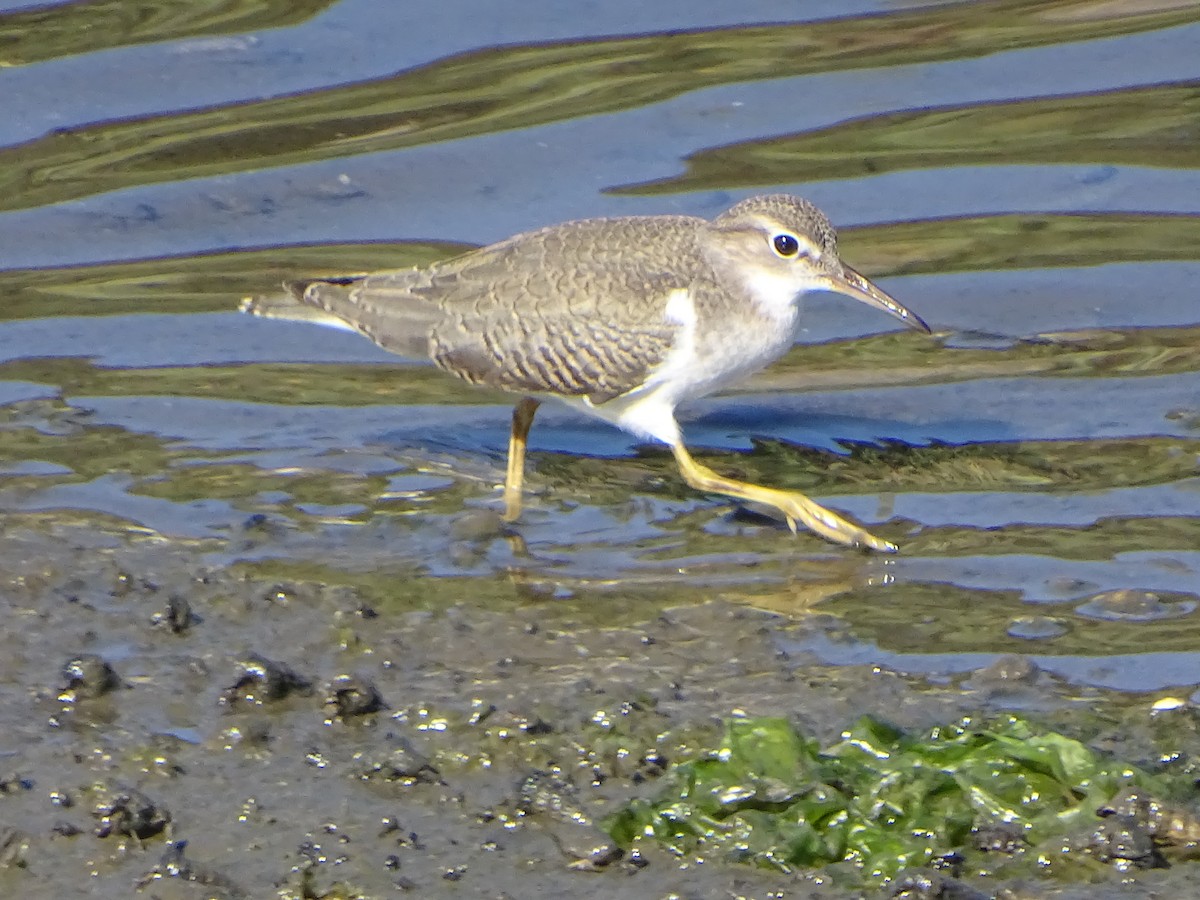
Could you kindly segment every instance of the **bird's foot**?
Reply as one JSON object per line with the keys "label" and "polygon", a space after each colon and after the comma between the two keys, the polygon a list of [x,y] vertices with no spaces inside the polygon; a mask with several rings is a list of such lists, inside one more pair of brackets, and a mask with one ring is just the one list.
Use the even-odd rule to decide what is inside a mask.
{"label": "bird's foot", "polygon": [[896,553],[896,545],[876,537],[861,527],[846,520],[800,493],[775,489],[727,478],[696,462],[681,444],[672,448],[681,472],[688,484],[694,488],[772,507],[782,513],[792,531],[796,532],[799,524],[832,542],[853,547],[862,547],[885,553]]}
{"label": "bird's foot", "polygon": [[783,515],[793,533],[797,532],[799,522],[812,531],[831,541],[849,546],[867,548],[878,552],[895,553],[898,549],[895,544],[875,536],[860,526],[846,520],[802,494],[775,490],[767,488],[758,488],[773,496],[763,497],[758,501],[777,508]]}

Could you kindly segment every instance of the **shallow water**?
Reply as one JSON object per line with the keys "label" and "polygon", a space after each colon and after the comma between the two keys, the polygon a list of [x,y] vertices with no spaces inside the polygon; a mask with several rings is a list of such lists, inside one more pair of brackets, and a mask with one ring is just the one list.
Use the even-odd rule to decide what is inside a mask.
{"label": "shallow water", "polygon": [[[1200,682],[1200,61],[1200,8],[1190,2],[803,3],[781,16],[773,3],[607,3],[570,13],[531,2],[516,9],[460,0],[421,12],[376,0],[297,4],[162,3],[126,18],[117,3],[0,6],[0,279],[7,313],[0,325],[0,499],[10,536],[93,533],[100,546],[79,551],[81,572],[149,545],[169,548],[193,568],[341,585],[387,601],[390,615],[480,601],[550,603],[587,630],[715,601],[802,622],[815,612],[838,627],[779,627],[766,643],[820,667],[877,667],[925,678],[953,678],[1016,652],[1054,676],[1062,697],[1099,690],[1188,696]],[[815,495],[903,546],[897,559],[858,556],[683,487],[666,453],[564,409],[544,408],[532,433],[527,514],[513,532],[496,524],[510,401],[389,356],[353,335],[239,316],[237,301],[290,277],[408,266],[568,217],[669,212],[712,215],[743,196],[778,189],[804,194],[841,226],[843,256],[932,323],[935,338],[891,332],[891,322],[835,297],[810,299],[804,345],[752,382],[684,411],[689,444],[716,469]],[[14,548],[12,584],[33,578]],[[187,734],[217,727],[201,715]]]}

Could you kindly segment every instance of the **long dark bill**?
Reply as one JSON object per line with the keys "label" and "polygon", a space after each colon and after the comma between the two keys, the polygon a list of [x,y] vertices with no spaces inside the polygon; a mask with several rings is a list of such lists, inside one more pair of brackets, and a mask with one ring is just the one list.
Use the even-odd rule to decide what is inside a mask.
{"label": "long dark bill", "polygon": [[927,334],[931,333],[931,329],[921,318],[876,286],[864,276],[847,266],[843,266],[841,277],[831,276],[831,290],[853,298],[887,313],[903,322],[910,327]]}

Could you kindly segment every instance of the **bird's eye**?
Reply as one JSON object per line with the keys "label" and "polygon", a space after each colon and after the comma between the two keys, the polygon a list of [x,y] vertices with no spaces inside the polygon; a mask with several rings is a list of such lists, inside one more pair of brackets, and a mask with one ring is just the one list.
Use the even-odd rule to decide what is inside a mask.
{"label": "bird's eye", "polygon": [[773,246],[776,253],[783,258],[790,258],[796,256],[799,251],[799,243],[794,235],[787,233],[779,233],[773,239]]}

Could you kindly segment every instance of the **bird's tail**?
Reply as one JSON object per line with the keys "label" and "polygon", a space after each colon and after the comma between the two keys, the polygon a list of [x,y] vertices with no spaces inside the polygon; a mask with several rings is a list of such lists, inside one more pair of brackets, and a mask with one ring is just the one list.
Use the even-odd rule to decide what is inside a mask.
{"label": "bird's tail", "polygon": [[283,292],[248,298],[242,302],[241,311],[262,317],[294,321],[347,330],[365,336],[384,349],[412,359],[427,359],[430,352],[430,331],[443,314],[437,303],[431,303],[410,291],[408,281],[419,274],[415,269],[366,277],[349,277],[283,282]]}
{"label": "bird's tail", "polygon": [[307,287],[312,282],[302,281],[286,281],[283,285],[284,290],[276,293],[252,296],[244,298],[239,307],[241,312],[264,318],[301,322],[352,331],[357,331],[343,319],[319,307],[303,302],[302,298]]}

